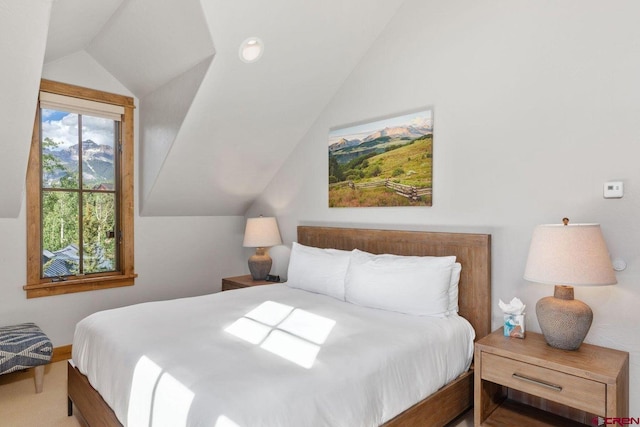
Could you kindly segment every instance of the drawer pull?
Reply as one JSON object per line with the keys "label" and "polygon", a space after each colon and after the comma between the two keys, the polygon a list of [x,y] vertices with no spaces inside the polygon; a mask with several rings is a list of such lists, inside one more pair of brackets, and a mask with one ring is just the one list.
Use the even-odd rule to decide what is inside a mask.
{"label": "drawer pull", "polygon": [[562,391],[562,386],[557,385],[550,383],[542,381],[529,377],[517,373],[513,373],[511,377],[521,380],[538,385],[549,388],[558,392]]}

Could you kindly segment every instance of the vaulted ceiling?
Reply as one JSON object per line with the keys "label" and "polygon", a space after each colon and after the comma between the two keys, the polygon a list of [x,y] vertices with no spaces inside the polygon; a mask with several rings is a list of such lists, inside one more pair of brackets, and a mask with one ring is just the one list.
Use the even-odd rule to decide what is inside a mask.
{"label": "vaulted ceiling", "polygon": [[[398,9],[404,0],[326,0],[319,2],[292,0],[93,0],[0,0],[0,55],[4,62],[0,71],[0,89],[5,94],[0,101],[0,121],[7,137],[0,144],[4,156],[0,158],[0,181],[9,184],[0,189],[0,217],[14,217],[19,214],[39,80],[43,67],[83,50],[138,98],[139,125],[139,204],[141,215],[242,215],[267,184]],[[266,48],[260,61],[250,64],[242,62],[237,54],[242,41],[251,36],[261,37]]]}

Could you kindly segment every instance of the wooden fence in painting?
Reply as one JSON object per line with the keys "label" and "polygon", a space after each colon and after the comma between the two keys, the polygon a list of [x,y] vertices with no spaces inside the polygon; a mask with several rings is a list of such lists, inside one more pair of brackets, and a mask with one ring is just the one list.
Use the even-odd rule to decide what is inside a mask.
{"label": "wooden fence in painting", "polygon": [[363,189],[380,187],[384,186],[393,190],[399,195],[406,197],[416,202],[421,196],[430,195],[432,194],[432,188],[418,188],[414,186],[406,185],[393,182],[389,179],[377,181],[356,184],[352,181],[348,182],[349,187],[353,189]]}

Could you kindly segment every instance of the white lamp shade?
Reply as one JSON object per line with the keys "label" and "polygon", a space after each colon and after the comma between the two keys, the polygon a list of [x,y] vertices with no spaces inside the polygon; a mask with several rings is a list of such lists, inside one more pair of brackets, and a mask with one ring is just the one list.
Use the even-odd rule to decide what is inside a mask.
{"label": "white lamp shade", "polygon": [[275,217],[259,217],[257,218],[248,218],[247,220],[243,244],[244,247],[269,247],[281,244],[282,242]]}
{"label": "white lamp shade", "polygon": [[550,224],[537,226],[534,230],[525,271],[524,278],[529,281],[547,284],[580,285],[611,285],[617,282],[607,248],[599,224]]}

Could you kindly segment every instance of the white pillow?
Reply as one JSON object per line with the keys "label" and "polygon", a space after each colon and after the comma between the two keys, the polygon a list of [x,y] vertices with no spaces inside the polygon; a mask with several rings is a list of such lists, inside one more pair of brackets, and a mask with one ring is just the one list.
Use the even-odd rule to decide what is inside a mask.
{"label": "white pillow", "polygon": [[452,270],[450,283],[449,288],[449,299],[448,314],[450,315],[458,312],[459,310],[458,298],[459,288],[459,282],[462,268],[461,264],[456,262],[453,266]]}
{"label": "white pillow", "polygon": [[387,254],[381,255],[375,255],[360,251],[355,249],[351,254],[351,259],[349,264],[345,281],[345,300],[358,305],[416,315],[446,316],[449,311],[449,291],[453,266],[456,256],[436,257],[401,256]]}
{"label": "white pillow", "polygon": [[290,287],[331,296],[343,301],[345,297],[345,278],[350,259],[351,252],[334,249],[324,249],[306,246],[293,242],[289,264],[286,284]]}

